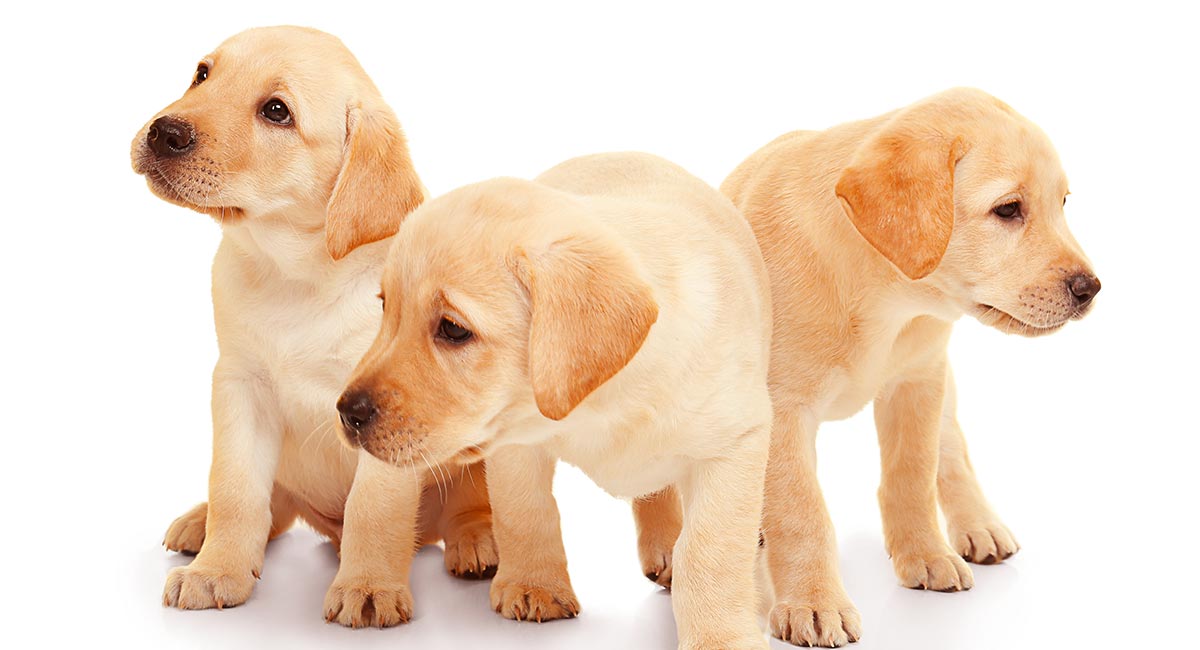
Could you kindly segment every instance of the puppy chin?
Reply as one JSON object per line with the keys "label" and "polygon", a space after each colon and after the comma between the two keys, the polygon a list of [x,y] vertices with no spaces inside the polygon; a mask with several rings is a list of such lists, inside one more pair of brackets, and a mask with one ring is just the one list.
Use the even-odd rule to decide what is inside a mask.
{"label": "puppy chin", "polygon": [[983,304],[977,304],[972,311],[975,318],[982,323],[992,327],[1007,334],[1015,334],[1031,338],[1041,336],[1055,332],[1065,326],[1069,319],[1064,319],[1060,322],[1048,325],[1034,325],[1018,318],[994,306]]}
{"label": "puppy chin", "polygon": [[178,188],[186,186],[188,182],[174,179],[155,162],[147,156],[139,156],[135,155],[133,159],[133,170],[146,178],[148,187],[155,196],[169,203],[208,215],[222,224],[233,223],[245,217],[245,212],[240,208],[231,206],[200,204],[188,198]]}

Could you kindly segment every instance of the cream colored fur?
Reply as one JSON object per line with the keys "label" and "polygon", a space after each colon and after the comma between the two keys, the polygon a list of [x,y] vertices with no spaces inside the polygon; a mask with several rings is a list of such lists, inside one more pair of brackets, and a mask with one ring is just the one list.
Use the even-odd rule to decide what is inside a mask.
{"label": "cream colored fur", "polygon": [[[250,30],[232,37],[201,62],[202,72],[185,95],[153,118],[133,140],[132,161],[158,197],[212,215],[222,225],[223,237],[213,264],[213,299],[220,354],[213,377],[214,442],[208,501],[173,522],[164,541],[168,548],[198,554],[191,564],[170,571],[163,596],[164,604],[187,609],[234,606],[247,600],[259,575],[268,538],[284,532],[298,516],[341,548],[341,568],[326,600],[326,616],[345,625],[393,625],[412,616],[407,570],[417,544],[446,539],[446,567],[455,574],[482,575],[496,564],[482,466],[447,473],[451,485],[429,490],[430,473],[404,478],[415,486],[406,500],[395,497],[399,473],[366,454],[358,454],[339,442],[334,404],[356,362],[371,343],[380,322],[378,290],[383,259],[401,217],[424,200],[424,190],[411,165],[400,125],[352,54],[334,37],[314,30],[282,27]],[[187,155],[157,155],[149,138],[164,137],[154,120],[168,115],[190,125],[195,141]],[[291,124],[272,123],[258,112],[267,99],[281,99],[290,110]],[[422,500],[422,521],[418,527],[417,508]]]}
{"label": "cream colored fur", "polygon": [[[814,436],[821,421],[848,418],[873,401],[882,457],[882,479],[879,492],[886,546],[902,585],[950,592],[972,588],[973,576],[964,560],[987,563],[1003,560],[1019,549],[1012,535],[986,501],[973,473],[955,416],[955,397],[946,348],[953,322],[966,313],[1007,332],[1034,336],[1050,332],[1085,314],[1091,305],[1074,306],[1067,282],[1078,274],[1093,277],[1089,262],[1067,228],[1062,214],[1068,183],[1051,144],[1041,130],[1000,101],[978,91],[957,88],[895,112],[817,132],[796,132],[780,137],[744,161],[721,186],[752,225],[770,272],[775,319],[770,385],[775,414],[763,526],[776,600],[769,620],[773,634],[798,645],[839,646],[861,636],[860,617],[839,579],[835,536],[816,480]],[[993,209],[1019,200],[1018,218],[1000,218]],[[938,501],[947,520],[949,541],[938,528]]]}
{"label": "cream colored fur", "polygon": [[[346,436],[373,454],[400,466],[418,467],[423,456],[435,461],[486,457],[501,565],[491,588],[492,605],[506,617],[533,621],[573,616],[579,609],[567,571],[551,483],[557,458],[575,464],[615,496],[638,497],[659,492],[658,504],[639,503],[648,572],[670,570],[680,648],[767,648],[757,621],[754,571],[771,412],[766,383],[771,319],[766,272],[748,226],[724,197],[674,165],[645,154],[610,154],[573,159],[530,181],[499,179],[459,189],[422,206],[404,221],[382,278],[387,307],[382,332],[356,371],[343,399],[368,399],[379,409],[371,424]],[[665,532],[681,524],[682,533],[672,550],[658,546]],[[461,343],[447,336],[465,330],[472,334]],[[674,518],[673,500],[682,502],[682,518]]]}

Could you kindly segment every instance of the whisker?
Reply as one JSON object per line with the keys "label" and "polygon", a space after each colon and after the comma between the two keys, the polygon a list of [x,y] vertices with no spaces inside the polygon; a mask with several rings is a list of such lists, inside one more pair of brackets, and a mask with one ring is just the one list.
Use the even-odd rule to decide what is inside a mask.
{"label": "whisker", "polygon": [[440,501],[444,502],[445,500],[439,475],[434,470],[423,450],[416,446],[415,448],[422,458],[430,472],[433,476],[437,487]]}

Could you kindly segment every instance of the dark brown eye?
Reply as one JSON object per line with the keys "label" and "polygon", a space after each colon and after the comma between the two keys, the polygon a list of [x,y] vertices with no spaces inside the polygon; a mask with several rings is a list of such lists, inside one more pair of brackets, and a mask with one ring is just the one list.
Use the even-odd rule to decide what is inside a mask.
{"label": "dark brown eye", "polygon": [[386,300],[383,292],[381,291],[377,296],[379,299],[381,303],[381,310],[387,309],[386,308]]}
{"label": "dark brown eye", "polygon": [[1021,216],[1021,203],[1018,201],[1013,201],[1008,203],[1002,204],[993,208],[991,212],[1001,219],[1012,219]]}
{"label": "dark brown eye", "polygon": [[471,331],[447,318],[443,317],[439,325],[438,332],[439,337],[456,344],[462,344],[469,340],[474,335]]}
{"label": "dark brown eye", "polygon": [[260,110],[260,114],[266,119],[274,123],[282,125],[288,125],[292,123],[292,117],[288,108],[285,103],[276,98],[272,98],[265,103]]}
{"label": "dark brown eye", "polygon": [[1065,208],[1066,201],[1067,203],[1067,198],[1068,197],[1064,196],[1063,201],[1063,205]]}
{"label": "dark brown eye", "polygon": [[196,70],[193,81],[193,86],[201,84],[208,78],[209,70],[208,65],[201,63]]}

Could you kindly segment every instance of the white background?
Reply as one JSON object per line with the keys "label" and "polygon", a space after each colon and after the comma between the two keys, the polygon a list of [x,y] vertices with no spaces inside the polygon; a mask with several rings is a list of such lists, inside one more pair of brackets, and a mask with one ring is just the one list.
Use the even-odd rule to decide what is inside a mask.
{"label": "white background", "polygon": [[563,470],[556,486],[575,586],[585,611],[578,620],[540,626],[507,622],[488,610],[486,583],[462,583],[442,574],[439,549],[423,550],[412,573],[418,611],[414,624],[386,631],[350,631],[323,624],[319,607],[337,564],[330,547],[300,528],[271,545],[262,582],[248,605],[222,612],[178,612],[159,606],[166,570],[186,560],[158,547],[168,522],[205,496],[210,437],[209,378],[215,355],[208,270],[220,231],[208,218],[154,199],[128,165],[129,141],[147,119],[186,89],[198,58],[244,27],[288,22],[335,32],[357,54],[405,125],[418,170],[433,193],[499,174],[529,177],[571,156],[607,150],[642,149],[670,158],[715,185],[752,151],[783,132],[876,115],[953,85],[981,86],[1039,123],[1055,141],[1072,182],[1067,217],[1105,285],[1092,316],[1038,341],[1009,337],[965,319],[956,329],[951,353],[960,387],[960,415],[983,486],[1024,547],[1005,565],[976,568],[976,589],[960,594],[919,593],[899,588],[883,551],[876,503],[877,449],[869,413],[822,428],[820,474],[837,528],[847,586],[866,622],[861,648],[972,648],[1113,646],[1195,647],[1197,461],[1195,299],[1197,220],[1196,20],[1150,2],[1123,3],[1120,9],[1013,2],[870,6],[727,3],[720,9],[599,3],[593,8],[395,2],[384,12],[341,0],[306,8],[296,3],[141,3],[5,8],[0,33],[3,332],[2,562],[0,595],[8,647],[117,642],[130,647],[253,647],[275,639],[293,646],[421,648],[670,648],[675,642],[668,598],[640,576],[627,506],[603,494],[575,470]]}

